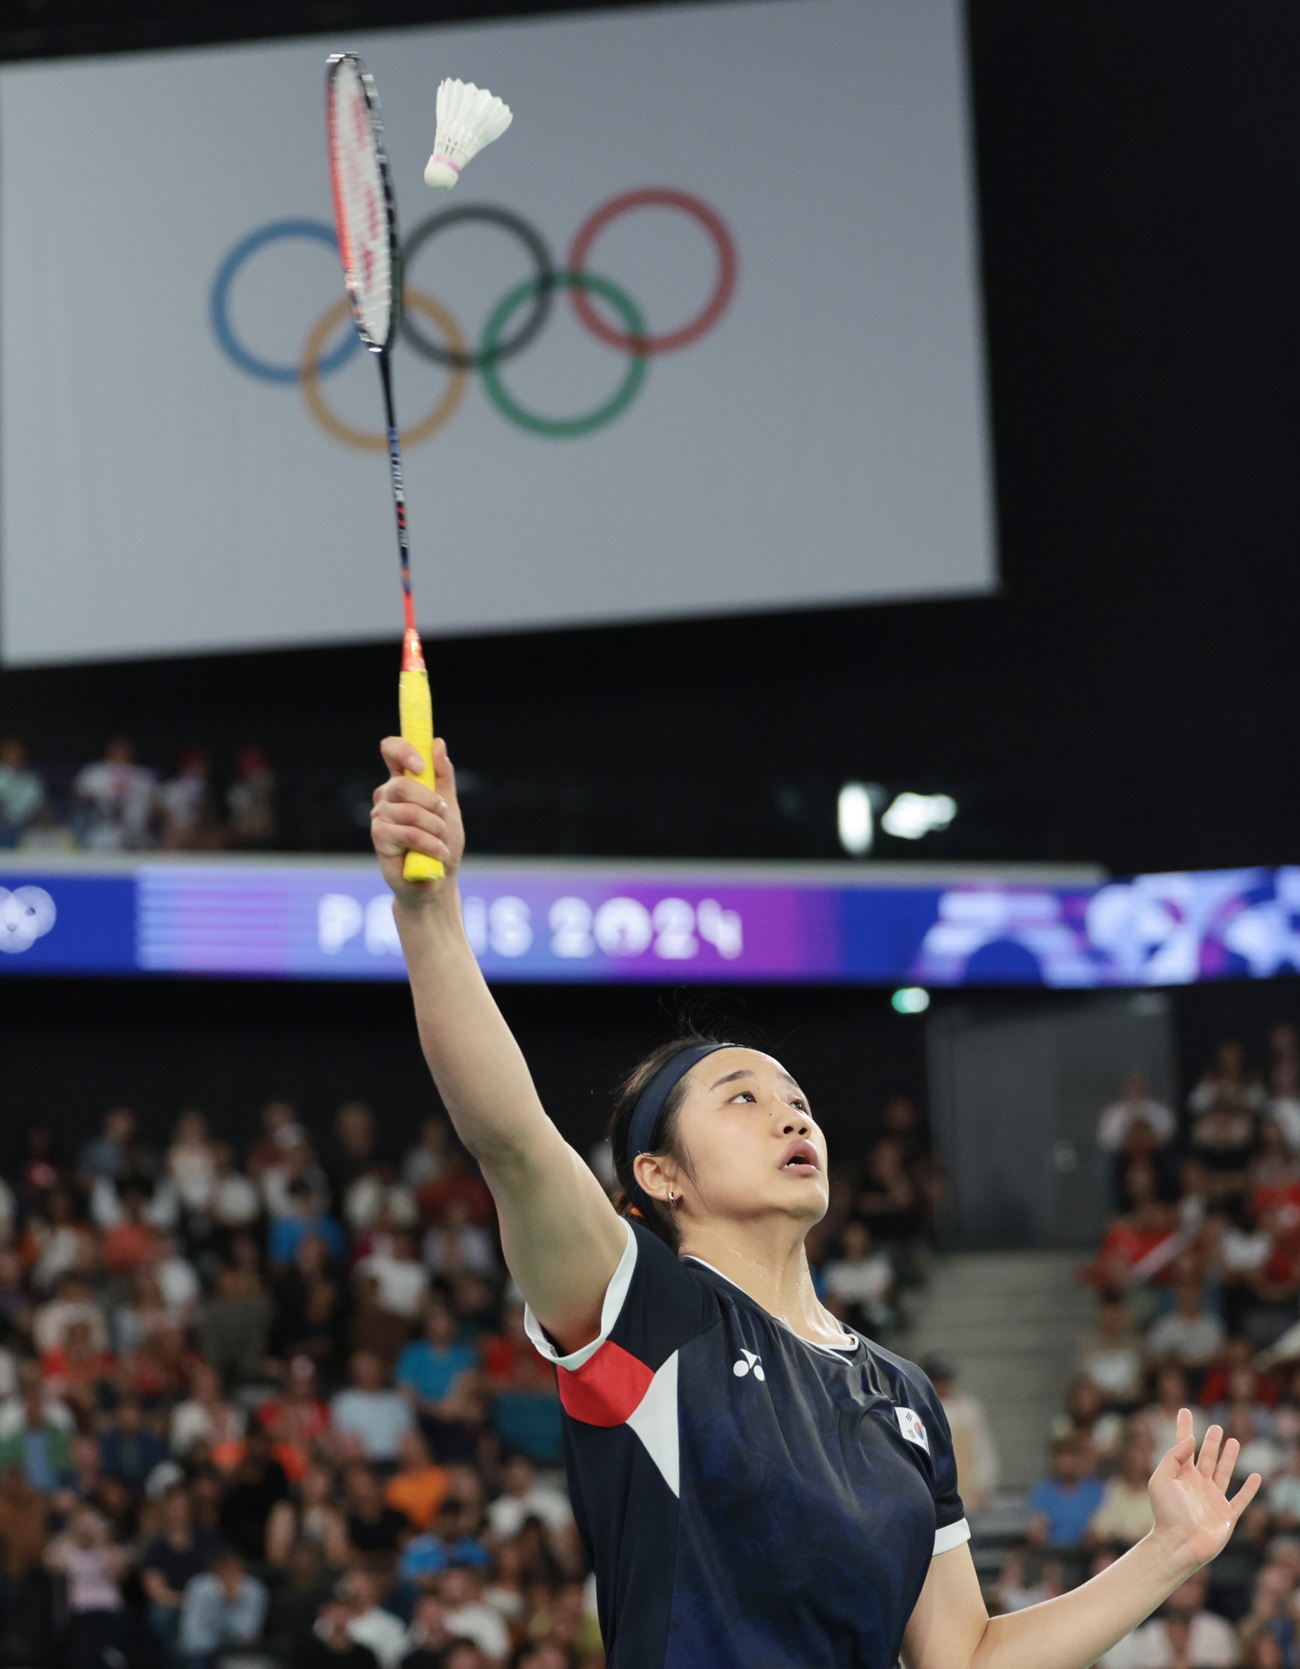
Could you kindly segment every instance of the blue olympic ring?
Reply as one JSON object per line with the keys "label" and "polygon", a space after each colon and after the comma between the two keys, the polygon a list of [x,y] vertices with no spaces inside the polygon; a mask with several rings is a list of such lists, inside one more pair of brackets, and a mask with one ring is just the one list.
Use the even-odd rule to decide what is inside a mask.
{"label": "blue olympic ring", "polygon": [[[210,312],[212,327],[221,347],[237,366],[255,378],[275,384],[297,384],[301,378],[300,362],[283,365],[259,358],[247,350],[235,335],[229,314],[230,293],[238,270],[246,259],[269,243],[288,238],[301,237],[322,242],[337,256],[337,241],[334,229],[326,223],[307,219],[290,219],[271,223],[252,232],[238,243],[223,261],[215,277],[210,298]],[[339,346],[321,357],[318,371],[327,374],[339,369],[361,348],[359,336],[349,325]]]}

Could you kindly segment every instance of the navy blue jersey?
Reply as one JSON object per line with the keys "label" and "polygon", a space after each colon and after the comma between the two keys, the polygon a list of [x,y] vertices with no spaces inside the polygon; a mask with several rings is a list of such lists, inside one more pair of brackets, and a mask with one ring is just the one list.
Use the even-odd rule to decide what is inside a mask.
{"label": "navy blue jersey", "polygon": [[599,1337],[562,1358],[530,1313],[529,1336],[557,1369],[573,1508],[597,1579],[600,1618],[610,1669],[892,1669],[932,1556],[968,1539],[948,1427],[935,1391],[918,1368],[862,1338],[842,1350],[806,1342],[716,1271],[692,1257],[679,1260],[659,1238],[629,1222],[628,1246],[604,1298]]}

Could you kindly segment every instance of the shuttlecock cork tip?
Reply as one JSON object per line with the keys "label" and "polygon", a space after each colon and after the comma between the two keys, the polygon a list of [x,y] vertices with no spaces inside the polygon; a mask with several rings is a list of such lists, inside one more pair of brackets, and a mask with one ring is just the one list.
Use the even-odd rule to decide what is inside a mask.
{"label": "shuttlecock cork tip", "polygon": [[482,149],[501,135],[512,122],[512,112],[501,99],[471,83],[448,79],[439,84],[436,105],[437,126],[433,152],[424,170],[424,181],[433,190],[447,190],[454,186],[467,163]]}

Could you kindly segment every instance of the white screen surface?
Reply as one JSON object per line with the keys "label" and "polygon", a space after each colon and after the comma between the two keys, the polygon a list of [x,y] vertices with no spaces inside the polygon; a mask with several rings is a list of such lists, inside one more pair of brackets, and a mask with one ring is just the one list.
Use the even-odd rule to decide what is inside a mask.
{"label": "white screen surface", "polygon": [[[341,440],[337,423],[380,437],[378,372],[360,350],[318,385],[334,424],[310,413],[298,373],[311,327],[342,300],[325,158],[322,75],[329,50],[359,49],[378,83],[404,233],[438,211],[488,207],[524,220],[564,271],[577,232],[601,206],[640,188],[667,187],[704,206],[700,214],[655,205],[616,214],[595,238],[585,270],[618,290],[655,338],[676,333],[707,305],[721,270],[710,216],[735,257],[735,288],[709,330],[672,351],[631,354],[583,326],[565,289],[528,347],[498,366],[501,390],[518,411],[560,420],[600,409],[630,379],[630,402],[605,425],[572,437],[538,433],[501,411],[477,368],[462,375],[454,414],[404,456],[420,627],[431,634],[974,593],[995,583],[964,57],[958,0],[772,0],[16,67],[0,73],[0,652],[9,664],[394,637],[401,619],[385,457]],[[440,228],[413,257],[407,279],[477,347],[490,314],[536,271],[520,237],[499,224],[473,218]],[[515,124],[444,196],[424,188],[436,83],[446,74],[485,84],[512,104]],[[393,361],[401,423],[417,424],[449,393],[450,374],[400,342]],[[503,328],[507,340],[530,313],[526,294]],[[224,266],[231,278],[214,324],[214,287]],[[265,238],[232,270],[232,253],[261,233]],[[598,297],[606,329],[624,326]]]}

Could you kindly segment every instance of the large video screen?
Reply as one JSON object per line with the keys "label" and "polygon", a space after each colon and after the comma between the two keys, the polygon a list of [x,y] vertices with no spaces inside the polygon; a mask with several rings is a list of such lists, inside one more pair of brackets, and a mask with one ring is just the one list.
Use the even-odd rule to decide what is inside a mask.
{"label": "large video screen", "polygon": [[[377,378],[348,323],[332,227],[323,131],[323,72],[329,51],[359,49],[378,82],[407,258],[407,316],[394,357],[421,627],[431,635],[973,593],[991,588],[995,573],[966,68],[959,0],[758,0],[19,66],[0,73],[0,657],[17,664],[380,638],[396,631],[396,567]],[[424,187],[438,80],[449,75],[486,85],[511,103],[515,123],[444,196]]]}

